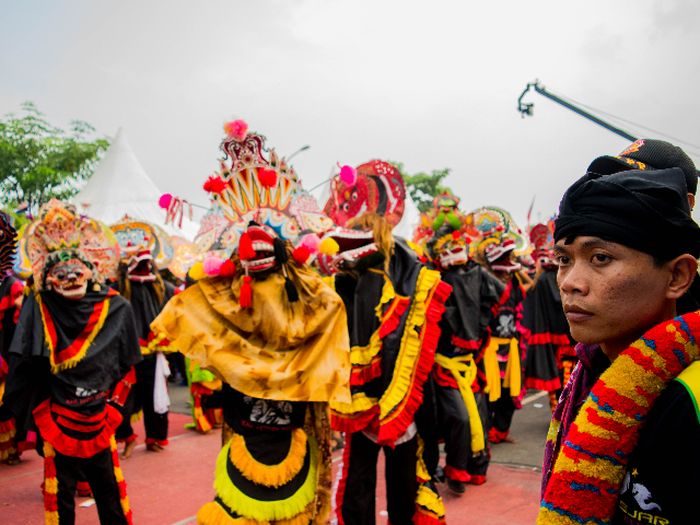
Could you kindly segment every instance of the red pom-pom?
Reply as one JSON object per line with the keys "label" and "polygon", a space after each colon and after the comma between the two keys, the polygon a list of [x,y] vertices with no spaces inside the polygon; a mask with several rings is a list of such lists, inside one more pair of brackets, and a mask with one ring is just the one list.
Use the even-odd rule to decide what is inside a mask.
{"label": "red pom-pom", "polygon": [[219,274],[222,277],[226,277],[233,276],[235,272],[235,267],[233,263],[230,259],[227,259],[221,266]]}
{"label": "red pom-pom", "polygon": [[242,308],[250,308],[252,305],[252,284],[251,286],[252,278],[246,274],[243,278],[243,282],[241,286],[239,299],[239,303]]}
{"label": "red pom-pom", "polygon": [[206,192],[218,194],[222,193],[226,187],[226,183],[219,176],[211,175],[206,181],[203,186],[203,188]]}
{"label": "red pom-pom", "polygon": [[293,250],[292,255],[297,264],[301,265],[305,264],[309,257],[311,253],[309,249],[305,245],[301,245]]}
{"label": "red pom-pom", "polygon": [[277,184],[277,173],[275,170],[267,168],[260,168],[258,172],[258,178],[260,183],[263,187],[270,188]]}
{"label": "red pom-pom", "polygon": [[458,231],[456,230],[452,232],[452,236],[453,240],[457,240],[461,237],[461,233]]}
{"label": "red pom-pom", "polygon": [[248,260],[252,259],[257,255],[253,247],[251,239],[247,232],[244,232],[240,238],[238,249],[238,255],[241,260]]}
{"label": "red pom-pom", "polygon": [[161,195],[158,202],[160,207],[167,210],[170,206],[172,202],[173,198],[173,194],[166,193]]}

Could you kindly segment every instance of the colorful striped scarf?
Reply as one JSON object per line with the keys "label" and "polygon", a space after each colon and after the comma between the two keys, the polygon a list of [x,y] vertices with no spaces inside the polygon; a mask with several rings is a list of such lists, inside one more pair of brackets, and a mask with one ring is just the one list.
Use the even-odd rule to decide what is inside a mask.
{"label": "colorful striped scarf", "polygon": [[[664,388],[694,360],[700,359],[700,349],[694,335],[700,334],[700,311],[690,313],[655,326],[619,355],[595,383],[568,430],[562,426],[562,419],[567,415],[560,412],[553,417],[548,436],[548,452],[544,468],[544,491],[537,523],[542,525],[607,524],[612,520],[618,502],[621,485],[629,458],[637,444],[640,430],[653,404]],[[575,373],[565,391],[572,395],[579,391],[586,373]]]}

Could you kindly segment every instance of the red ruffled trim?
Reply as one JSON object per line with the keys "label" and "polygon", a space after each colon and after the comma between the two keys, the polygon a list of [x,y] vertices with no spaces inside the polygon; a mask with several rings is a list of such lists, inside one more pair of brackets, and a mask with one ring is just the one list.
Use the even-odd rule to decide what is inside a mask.
{"label": "red ruffled trim", "polygon": [[467,483],[471,481],[471,475],[465,470],[455,468],[449,465],[445,465],[444,472],[445,476],[455,481]]}
{"label": "red ruffled trim", "polygon": [[543,391],[552,392],[556,391],[561,388],[561,380],[558,378],[559,377],[547,380],[536,378],[531,378],[527,377],[525,381],[525,388],[530,389],[542,390]]}
{"label": "red ruffled trim", "polygon": [[439,281],[433,290],[428,302],[424,324],[421,331],[422,343],[416,366],[412,383],[402,404],[390,416],[390,421],[380,422],[377,440],[378,444],[393,446],[396,440],[402,435],[413,421],[415,412],[423,402],[423,386],[433,368],[435,351],[441,332],[439,324],[445,310],[445,302],[451,293],[452,287],[443,281]]}
{"label": "red ruffled trim", "polygon": [[382,339],[397,329],[400,323],[401,318],[410,303],[410,299],[407,297],[396,297],[387,312],[388,316],[384,320],[379,328],[379,337]]}
{"label": "red ruffled trim", "polygon": [[[92,439],[83,440],[74,438],[63,433],[53,418],[51,412],[52,407],[49,400],[45,400],[33,412],[34,420],[43,439],[50,444],[59,452],[64,455],[73,457],[88,458],[110,447],[110,439],[121,422],[122,417],[118,411],[110,405],[106,405],[105,410],[102,414],[104,424],[100,433]],[[74,414],[75,420],[80,417]]]}
{"label": "red ruffled trim", "polygon": [[344,520],[342,514],[342,510],[346,487],[352,444],[352,434],[348,434],[346,437],[346,441],[343,454],[342,472],[338,484],[336,495],[336,507],[337,525],[344,525]]}
{"label": "red ruffled trim", "polygon": [[413,517],[413,525],[445,525],[446,521],[444,517],[438,517],[434,514],[429,512],[421,507],[422,506],[416,505],[416,511]]}
{"label": "red ruffled trim", "polygon": [[348,414],[344,414],[331,410],[331,427],[335,430],[342,432],[351,433],[357,432],[365,429],[372,423],[376,424],[376,420],[379,413],[379,406],[377,405],[363,412]]}
{"label": "red ruffled trim", "polygon": [[362,385],[380,376],[382,372],[381,364],[382,362],[380,356],[375,356],[368,365],[363,366],[353,365],[350,380],[350,386],[357,386]]}
{"label": "red ruffled trim", "polygon": [[469,340],[463,339],[455,335],[451,335],[451,343],[455,346],[462,349],[474,351],[481,349],[482,344],[481,340]]}
{"label": "red ruffled trim", "polygon": [[138,435],[134,433],[129,436],[125,438],[119,438],[118,437],[117,442],[122,443],[126,443],[126,444],[134,442],[137,439]]}

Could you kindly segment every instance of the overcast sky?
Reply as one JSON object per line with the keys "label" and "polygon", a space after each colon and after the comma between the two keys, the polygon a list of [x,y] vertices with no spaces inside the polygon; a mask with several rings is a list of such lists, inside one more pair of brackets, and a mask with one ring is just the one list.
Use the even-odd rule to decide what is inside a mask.
{"label": "overcast sky", "polygon": [[[536,197],[533,219],[554,213],[561,195],[597,155],[619,153],[629,142],[536,94],[528,94],[527,101],[535,103],[534,116],[521,120],[515,102],[527,83],[539,78],[549,90],[690,143],[681,145],[700,165],[700,2],[692,0],[560,1],[337,1],[333,0],[223,1],[0,1],[0,113],[17,112],[22,101],[33,101],[51,122],[62,125],[75,118],[90,122],[101,134],[111,136],[121,126],[140,161],[160,189],[206,204],[202,183],[217,164],[223,121],[242,117],[284,156],[307,144],[312,147],[293,159],[306,188],[324,180],[336,162],[356,165],[372,158],[402,161],[410,173],[446,167],[453,170],[447,182],[461,198],[465,212],[482,205],[501,205],[523,223],[532,197]],[[623,126],[634,134],[662,138],[658,134],[627,123]]]}

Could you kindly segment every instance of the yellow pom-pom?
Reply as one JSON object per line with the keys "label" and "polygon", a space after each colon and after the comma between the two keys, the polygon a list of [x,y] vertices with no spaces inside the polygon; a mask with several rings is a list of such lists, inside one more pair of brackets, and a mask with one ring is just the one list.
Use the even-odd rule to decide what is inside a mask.
{"label": "yellow pom-pom", "polygon": [[204,267],[202,262],[196,262],[190,269],[188,273],[193,280],[197,281],[205,277]]}
{"label": "yellow pom-pom", "polygon": [[327,237],[320,242],[319,249],[320,253],[327,255],[334,255],[338,252],[340,248],[338,243],[332,237]]}

